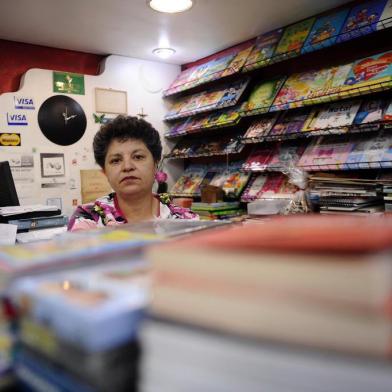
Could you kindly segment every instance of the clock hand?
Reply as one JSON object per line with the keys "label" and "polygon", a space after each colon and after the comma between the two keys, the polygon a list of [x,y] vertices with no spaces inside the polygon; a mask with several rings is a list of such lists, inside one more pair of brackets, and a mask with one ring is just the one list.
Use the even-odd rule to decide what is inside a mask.
{"label": "clock hand", "polygon": [[67,120],[67,121],[76,117],[77,117],[76,113],[75,115],[72,115],[66,118]]}

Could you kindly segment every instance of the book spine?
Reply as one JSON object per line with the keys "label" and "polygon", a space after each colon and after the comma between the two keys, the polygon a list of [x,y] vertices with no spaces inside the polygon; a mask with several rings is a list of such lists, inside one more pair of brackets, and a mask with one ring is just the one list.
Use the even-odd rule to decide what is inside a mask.
{"label": "book spine", "polygon": [[53,218],[39,219],[17,220],[12,220],[8,221],[9,224],[13,224],[18,226],[18,230],[26,230],[46,228],[53,227],[61,227],[66,225],[68,221],[68,217],[62,216],[64,217]]}

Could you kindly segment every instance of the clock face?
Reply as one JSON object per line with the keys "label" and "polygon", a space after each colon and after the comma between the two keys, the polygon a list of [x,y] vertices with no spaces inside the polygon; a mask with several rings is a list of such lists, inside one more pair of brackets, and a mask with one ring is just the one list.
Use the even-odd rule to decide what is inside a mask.
{"label": "clock face", "polygon": [[81,139],[86,129],[86,116],[80,104],[70,97],[63,95],[55,95],[44,101],[41,106],[38,113],[38,121],[40,129],[47,139],[58,145],[67,146],[75,143]]}

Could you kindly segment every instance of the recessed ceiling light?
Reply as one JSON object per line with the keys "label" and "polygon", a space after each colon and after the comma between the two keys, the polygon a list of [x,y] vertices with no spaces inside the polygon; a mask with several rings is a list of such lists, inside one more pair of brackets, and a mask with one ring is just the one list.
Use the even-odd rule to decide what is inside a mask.
{"label": "recessed ceiling light", "polygon": [[191,8],[193,4],[193,0],[148,0],[148,3],[151,8],[157,11],[167,13],[177,13],[185,11]]}
{"label": "recessed ceiling light", "polygon": [[163,59],[166,59],[170,57],[176,53],[176,52],[174,49],[170,48],[157,48],[153,50],[152,53]]}

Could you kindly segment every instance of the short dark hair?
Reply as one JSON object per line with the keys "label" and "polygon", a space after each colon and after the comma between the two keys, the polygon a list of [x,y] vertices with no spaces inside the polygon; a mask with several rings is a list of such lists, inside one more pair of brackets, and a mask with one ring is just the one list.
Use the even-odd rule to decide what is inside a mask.
{"label": "short dark hair", "polygon": [[106,154],[110,143],[114,140],[125,141],[129,139],[136,139],[144,142],[146,146],[151,153],[155,162],[159,162],[162,154],[162,145],[158,131],[148,122],[140,118],[129,116],[117,116],[116,118],[101,126],[101,127],[94,137],[93,144],[94,156],[98,165],[104,168]]}

